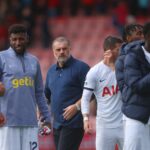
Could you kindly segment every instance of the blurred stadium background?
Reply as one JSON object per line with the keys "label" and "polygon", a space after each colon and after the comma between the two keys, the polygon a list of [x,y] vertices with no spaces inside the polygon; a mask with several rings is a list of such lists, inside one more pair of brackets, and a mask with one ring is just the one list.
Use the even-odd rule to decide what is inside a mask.
{"label": "blurred stadium background", "polygon": [[[39,58],[42,70],[43,79],[45,80],[47,71],[50,65],[55,62],[50,46],[52,40],[56,37],[61,35],[66,36],[71,40],[72,46],[72,54],[76,57],[86,62],[91,66],[92,66],[102,59],[103,54],[102,45],[103,41],[106,36],[111,35],[121,36],[123,28],[125,24],[136,23],[144,24],[145,22],[150,21],[150,0],[0,0],[0,52],[8,47],[8,40],[7,29],[11,24],[16,23],[24,23],[29,29],[30,41],[29,46],[29,50]],[[95,133],[91,136],[85,135],[83,142],[82,142],[80,150],[94,150],[95,142]],[[52,136],[46,137],[40,137],[40,150],[54,150]]]}

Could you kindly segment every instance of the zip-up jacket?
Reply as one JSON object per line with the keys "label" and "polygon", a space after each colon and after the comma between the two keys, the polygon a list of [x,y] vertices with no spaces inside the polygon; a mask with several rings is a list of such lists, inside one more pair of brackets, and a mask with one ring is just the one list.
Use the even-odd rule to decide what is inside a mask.
{"label": "zip-up jacket", "polygon": [[116,77],[119,88],[120,91],[122,92],[124,85],[124,61],[126,54],[126,52],[137,45],[141,44],[144,42],[142,41],[141,41],[137,40],[139,41],[134,41],[129,43],[125,43],[121,46],[120,51],[120,53],[116,61],[115,65]]}
{"label": "zip-up jacket", "polygon": [[149,119],[150,115],[150,65],[145,57],[145,55],[141,46],[142,45],[138,45],[127,51],[125,52],[127,53],[124,61],[124,83],[125,81],[124,87],[122,93],[123,104],[122,109],[123,113],[128,117],[133,119],[138,120],[144,123],[147,123]]}
{"label": "zip-up jacket", "polygon": [[17,54],[12,48],[8,48],[10,49],[0,52],[0,79],[1,81],[4,85],[6,89],[4,96],[0,97],[0,111],[4,114],[6,118],[6,122],[5,126],[20,126],[18,127],[25,126],[37,126],[37,105],[42,115],[48,123],[49,121],[50,123],[50,116],[47,103],[43,92],[43,84],[40,67],[39,63],[36,57],[26,52],[22,55]]}

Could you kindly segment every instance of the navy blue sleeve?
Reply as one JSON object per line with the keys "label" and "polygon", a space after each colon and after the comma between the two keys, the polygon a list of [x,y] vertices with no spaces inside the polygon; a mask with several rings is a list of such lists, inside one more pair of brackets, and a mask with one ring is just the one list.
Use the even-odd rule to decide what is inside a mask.
{"label": "navy blue sleeve", "polygon": [[121,55],[123,56],[119,56],[115,64],[115,69],[117,82],[119,87],[119,90],[122,92],[124,85],[124,61],[125,55]]}
{"label": "navy blue sleeve", "polygon": [[126,83],[128,87],[132,88],[133,92],[140,94],[146,94],[150,92],[149,90],[150,88],[150,73],[146,74],[148,75],[143,76],[141,72],[139,67],[140,65],[140,63],[137,58],[135,54],[134,53],[130,53],[126,55],[124,63],[124,67],[125,67],[124,71],[124,75],[125,83]]}

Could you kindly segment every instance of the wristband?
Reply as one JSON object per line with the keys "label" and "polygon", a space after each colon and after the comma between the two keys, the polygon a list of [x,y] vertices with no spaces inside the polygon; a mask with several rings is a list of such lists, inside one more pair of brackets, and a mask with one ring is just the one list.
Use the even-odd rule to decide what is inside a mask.
{"label": "wristband", "polygon": [[89,119],[90,118],[86,116],[82,119],[85,121],[88,121]]}

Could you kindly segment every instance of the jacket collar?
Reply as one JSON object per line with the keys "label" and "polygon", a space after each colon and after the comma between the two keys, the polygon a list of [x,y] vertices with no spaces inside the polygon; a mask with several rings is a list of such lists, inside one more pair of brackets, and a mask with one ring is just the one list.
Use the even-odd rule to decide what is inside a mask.
{"label": "jacket collar", "polygon": [[146,64],[147,64],[147,65],[150,69],[150,65],[145,56],[144,52],[142,48],[142,45],[144,46],[144,44],[141,45],[136,49],[133,49],[132,52],[135,53],[136,53],[137,58],[141,63]]}
{"label": "jacket collar", "polygon": [[8,47],[10,48],[8,49],[10,52],[12,54],[16,56],[24,56],[28,53],[25,51],[23,55],[19,54],[18,55],[12,47]]}
{"label": "jacket collar", "polygon": [[134,41],[129,43],[125,45],[124,50],[125,54],[127,54],[133,51],[131,50],[133,49],[139,49],[143,44],[144,46],[144,42],[141,40],[137,40],[139,41]]}
{"label": "jacket collar", "polygon": [[[68,68],[66,67],[71,66],[69,65],[73,62],[74,58],[71,56],[70,56],[62,68]],[[61,69],[58,64],[58,62],[55,67],[57,68],[55,68],[56,70]]]}

